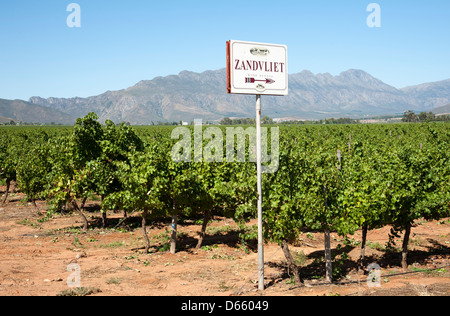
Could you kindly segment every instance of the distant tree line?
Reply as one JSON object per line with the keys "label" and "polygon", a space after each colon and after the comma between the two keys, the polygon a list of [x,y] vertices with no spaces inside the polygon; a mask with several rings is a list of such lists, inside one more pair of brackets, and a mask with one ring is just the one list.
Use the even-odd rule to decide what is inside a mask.
{"label": "distant tree line", "polygon": [[[431,112],[422,112],[418,114],[412,111],[408,111],[404,113],[402,120],[404,122],[412,122],[416,123],[421,122],[429,122],[450,121],[450,115],[436,115]],[[324,125],[345,124],[359,124],[362,122],[358,119],[344,118],[331,118],[327,119],[315,120],[308,121],[296,120],[292,120],[277,122],[277,124],[286,125],[293,125],[316,124]],[[220,121],[220,125],[255,125],[256,121],[255,118],[241,118],[233,119],[226,117]],[[262,119],[262,124],[274,124],[274,120],[268,116],[264,116]]]}
{"label": "distant tree line", "polygon": [[[254,118],[244,118],[230,119],[228,116],[220,121],[220,125],[255,125],[256,123],[256,119]],[[272,124],[274,123],[273,119],[267,116],[263,116],[261,119],[261,123],[264,124]]]}
{"label": "distant tree line", "polygon": [[[410,123],[427,122],[450,121],[450,115],[436,115],[431,112],[422,112],[418,114],[411,110],[404,113],[402,120],[404,122]],[[348,118],[328,118],[330,119],[313,120],[309,121],[293,120],[278,122],[278,124],[287,125],[320,124],[322,125],[335,124],[360,124],[360,120]],[[226,117],[220,121],[219,125],[229,126],[230,125],[256,125],[256,118],[239,118],[233,119]],[[56,125],[64,125],[62,124],[53,122],[49,124],[45,124],[32,122],[16,122],[13,119],[9,122],[0,123],[0,125],[12,126],[19,125],[24,126],[47,125],[55,126]],[[164,122],[160,121],[156,122],[151,121],[151,126],[183,126],[183,121],[175,122]],[[262,124],[268,124],[266,125],[274,124],[274,120],[268,116],[263,116],[261,120]],[[126,126],[131,126],[130,122],[125,122]],[[212,123],[206,121],[206,125],[211,125]],[[191,121],[189,125],[194,124]]]}
{"label": "distant tree line", "polygon": [[13,126],[15,126],[17,123],[14,121],[12,120],[9,122],[0,123],[0,125]]}
{"label": "distant tree line", "polygon": [[335,124],[359,124],[361,120],[356,120],[349,118],[342,118],[334,119],[336,118],[331,118],[329,119],[318,120],[312,121],[285,121],[280,123],[283,124],[296,124],[300,125],[305,124],[320,124],[324,125]]}
{"label": "distant tree line", "polygon": [[410,110],[405,112],[402,119],[403,122],[413,123],[424,122],[448,121],[450,121],[450,115],[435,115],[434,113],[430,112],[422,112],[417,115],[415,112]]}
{"label": "distant tree line", "polygon": [[[310,124],[359,124],[360,122],[359,120],[355,120],[350,118],[339,118],[337,119],[333,118],[328,119],[318,120],[313,121],[309,121],[291,120],[287,121],[277,122],[277,124],[295,125]],[[220,125],[255,125],[256,123],[255,118],[244,118],[230,119],[228,116],[220,121]],[[262,124],[274,124],[274,120],[268,116],[263,116],[261,120]]]}
{"label": "distant tree line", "polygon": [[0,126],[40,126],[45,125],[56,126],[60,126],[65,124],[57,123],[53,122],[44,124],[45,123],[33,122],[17,122],[13,120],[9,121],[11,122],[6,122],[0,123]]}
{"label": "distant tree line", "polygon": [[[278,124],[291,125],[316,124],[359,124],[361,121],[348,118],[340,118],[338,119],[332,118],[328,119],[312,121],[307,121],[293,120],[278,122]],[[255,125],[256,123],[255,118],[245,118],[231,119],[227,117],[220,121],[220,125]],[[263,116],[261,120],[263,124],[274,124],[274,120],[267,116]]]}
{"label": "distant tree line", "polygon": [[180,124],[177,122],[164,122],[158,121],[156,125],[152,120],[152,124],[150,125],[166,126],[176,126]]}

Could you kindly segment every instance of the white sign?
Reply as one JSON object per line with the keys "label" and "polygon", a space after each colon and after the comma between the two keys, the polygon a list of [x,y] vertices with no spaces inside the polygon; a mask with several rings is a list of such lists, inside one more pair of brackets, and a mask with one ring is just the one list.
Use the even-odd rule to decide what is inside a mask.
{"label": "white sign", "polygon": [[227,79],[228,93],[236,94],[271,95],[288,95],[288,75],[287,52],[287,46],[283,45],[236,41],[229,41],[227,44]]}

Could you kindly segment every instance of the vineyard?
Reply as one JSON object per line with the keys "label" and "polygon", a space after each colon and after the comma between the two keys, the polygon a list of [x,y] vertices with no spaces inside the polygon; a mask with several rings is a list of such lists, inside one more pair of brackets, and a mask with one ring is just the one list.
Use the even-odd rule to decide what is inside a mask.
{"label": "vineyard", "polygon": [[[46,246],[54,247],[66,237],[77,251],[79,260],[86,255],[83,244],[96,242],[97,238],[119,232],[133,237],[117,246],[129,254],[120,256],[137,260],[148,269],[162,263],[152,256],[174,256],[180,253],[179,264],[193,259],[186,257],[212,252],[217,260],[254,255],[257,234],[255,224],[257,199],[256,186],[256,165],[248,160],[253,148],[246,143],[246,162],[175,162],[171,152],[178,139],[171,139],[172,127],[132,127],[108,122],[101,126],[95,113],[77,120],[74,127],[6,127],[0,129],[0,182],[4,191],[0,201],[0,219],[4,220],[16,209],[26,207],[27,211],[15,219],[34,229],[34,235],[39,236],[45,225],[53,229]],[[440,231],[424,257],[432,256],[440,264],[433,267],[443,273],[447,279],[450,262],[450,125],[445,123],[420,124],[309,126],[281,126],[279,136],[279,168],[276,172],[263,175],[264,236],[268,249],[280,249],[284,266],[281,279],[298,288],[310,283],[312,266],[316,277],[330,284],[345,281],[347,271],[365,271],[373,258],[368,258],[373,245],[369,238],[371,232],[383,233],[385,245],[378,245],[390,259],[388,263],[404,271],[414,269],[415,260],[408,255],[417,240],[415,230],[425,234]],[[313,247],[321,250],[321,255],[308,265],[309,257],[299,260],[298,247]],[[231,287],[224,280],[220,287],[225,291],[238,294],[240,285]],[[0,264],[0,282],[6,280],[3,272],[10,263],[2,260]],[[358,251],[357,258],[349,258],[349,249]],[[219,251],[222,244],[226,244],[233,252]],[[8,232],[8,227],[0,227],[0,238]],[[245,278],[251,278],[252,271],[246,269]],[[213,141],[204,137],[204,147]],[[0,241],[5,246],[9,237],[3,237]],[[55,230],[54,223],[66,223]]]}

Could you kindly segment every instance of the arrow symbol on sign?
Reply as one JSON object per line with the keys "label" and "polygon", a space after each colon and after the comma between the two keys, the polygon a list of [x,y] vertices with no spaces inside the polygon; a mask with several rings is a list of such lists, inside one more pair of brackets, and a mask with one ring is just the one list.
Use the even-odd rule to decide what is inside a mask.
{"label": "arrow symbol on sign", "polygon": [[275,83],[275,81],[271,79],[257,80],[259,79],[251,78],[246,78],[246,83],[264,82],[267,84],[271,84]]}

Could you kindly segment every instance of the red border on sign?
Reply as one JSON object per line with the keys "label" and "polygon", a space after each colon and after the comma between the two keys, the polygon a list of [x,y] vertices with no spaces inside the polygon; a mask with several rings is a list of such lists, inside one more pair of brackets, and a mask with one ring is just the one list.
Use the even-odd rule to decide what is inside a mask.
{"label": "red border on sign", "polygon": [[231,59],[230,61],[231,55],[230,57],[231,51],[231,42],[227,40],[226,44],[227,64],[227,93],[231,94]]}

